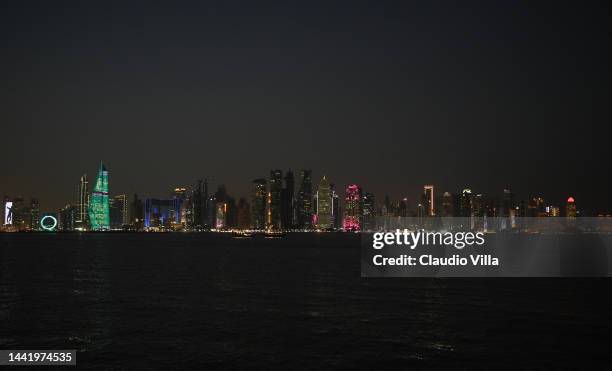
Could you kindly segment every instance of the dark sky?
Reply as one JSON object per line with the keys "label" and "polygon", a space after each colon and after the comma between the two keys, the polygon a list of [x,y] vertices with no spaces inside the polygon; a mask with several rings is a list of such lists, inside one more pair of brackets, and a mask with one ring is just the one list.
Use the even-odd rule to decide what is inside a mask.
{"label": "dark sky", "polygon": [[415,199],[425,183],[434,183],[438,190],[458,191],[467,186],[478,192],[498,194],[507,186],[523,197],[538,194],[557,205],[569,194],[575,194],[579,207],[612,209],[609,187],[609,135],[603,135],[610,122],[610,35],[612,20],[606,1],[568,6],[553,2],[404,2],[277,2],[246,1],[150,2],[103,2],[17,1],[0,5],[0,115],[3,156],[0,165],[0,194],[38,196],[46,211],[75,200],[79,175],[87,171],[92,179],[100,159],[109,167],[111,192],[163,197],[176,185],[189,185],[206,176],[214,186],[223,182],[235,197],[248,194],[251,179],[268,176],[271,168],[312,168],[317,182],[324,173],[341,187],[353,181],[376,194]]}

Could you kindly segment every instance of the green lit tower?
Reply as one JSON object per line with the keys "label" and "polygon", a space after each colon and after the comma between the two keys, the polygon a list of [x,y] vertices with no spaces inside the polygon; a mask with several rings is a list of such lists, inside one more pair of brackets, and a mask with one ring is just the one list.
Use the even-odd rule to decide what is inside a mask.
{"label": "green lit tower", "polygon": [[109,230],[110,226],[108,180],[108,172],[103,163],[101,162],[99,171],[94,183],[94,187],[92,192],[88,211],[92,230]]}

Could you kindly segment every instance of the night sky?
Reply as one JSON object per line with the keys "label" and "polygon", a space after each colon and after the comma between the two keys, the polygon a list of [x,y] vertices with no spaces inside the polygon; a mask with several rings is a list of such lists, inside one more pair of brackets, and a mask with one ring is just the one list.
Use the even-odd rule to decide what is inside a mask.
{"label": "night sky", "polygon": [[324,173],[340,187],[356,182],[382,200],[384,194],[416,200],[423,184],[434,183],[438,191],[459,191],[466,187],[495,196],[509,187],[520,196],[543,195],[547,202],[558,205],[571,193],[580,207],[612,210],[609,186],[610,135],[603,135],[610,122],[611,12],[605,2],[576,3],[571,7],[552,2],[401,2],[265,2],[257,1],[141,2],[17,2],[0,4],[0,132],[3,154],[0,164],[0,194],[40,197],[43,210],[52,210],[75,201],[79,176],[87,171],[92,181],[101,159],[110,171],[110,192],[166,197],[176,185],[191,185],[199,178],[208,178],[213,188],[224,183],[233,197],[248,196],[252,178],[268,177],[270,169],[312,168],[315,184]]}

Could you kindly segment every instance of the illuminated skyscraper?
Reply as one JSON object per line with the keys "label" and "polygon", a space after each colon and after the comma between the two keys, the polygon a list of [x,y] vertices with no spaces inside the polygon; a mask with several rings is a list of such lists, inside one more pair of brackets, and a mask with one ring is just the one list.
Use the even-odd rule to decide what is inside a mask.
{"label": "illuminated skyscraper", "polygon": [[269,184],[270,182],[269,197],[269,212],[268,229],[281,229],[281,207],[282,177],[282,170],[272,170],[270,173],[270,177]]}
{"label": "illuminated skyscraper", "polygon": [[423,200],[422,204],[423,203],[427,216],[433,216],[435,215],[434,204],[434,186],[432,185],[425,185],[424,187]]}
{"label": "illuminated skyscraper", "polygon": [[361,190],[359,186],[355,184],[347,186],[345,193],[345,206],[344,229],[347,231],[359,231],[361,228]]}
{"label": "illuminated skyscraper", "polygon": [[188,212],[190,205],[189,194],[188,196],[187,188],[183,187],[175,187],[173,195],[173,199],[175,200],[176,208],[175,222],[178,226],[179,223],[183,228],[188,226],[187,219],[192,214]]}
{"label": "illuminated skyscraper", "polygon": [[375,226],[375,199],[373,194],[368,192],[364,192],[361,202],[362,206],[361,205],[362,217],[362,229],[365,231],[373,230]]}
{"label": "illuminated skyscraper", "polygon": [[332,201],[331,188],[329,182],[324,175],[319,184],[317,195],[317,228],[321,230],[326,230],[331,228],[332,224]]}
{"label": "illuminated skyscraper", "polygon": [[575,200],[574,198],[570,196],[567,200],[566,207],[566,217],[569,218],[576,218],[577,216],[577,209],[576,205]]}
{"label": "illuminated skyscraper", "polygon": [[32,198],[30,204],[30,210],[29,208],[30,216],[30,220],[29,222],[31,231],[32,230],[40,230],[40,204],[37,198]]}
{"label": "illuminated skyscraper", "polygon": [[302,229],[308,229],[312,227],[312,187],[311,170],[304,170],[306,169],[300,171],[299,182],[299,189],[297,199],[297,210],[296,214],[298,227]]}
{"label": "illuminated skyscraper", "polygon": [[108,172],[103,163],[101,163],[94,185],[91,198],[89,204],[89,217],[92,231],[93,230],[101,231],[110,229],[109,204],[109,196],[108,189],[109,191]]}
{"label": "illuminated skyscraper", "polygon": [[266,179],[259,178],[261,179],[256,179],[252,182],[251,205],[251,228],[257,230],[261,230],[265,229],[266,225],[266,199],[267,195],[266,190],[267,183]]}
{"label": "illuminated skyscraper", "polygon": [[225,202],[217,202],[215,208],[216,212],[215,223],[215,227],[217,230],[226,228],[227,226],[227,218],[228,204]]}
{"label": "illuminated skyscraper", "polygon": [[81,176],[79,184],[78,193],[76,219],[74,224],[76,229],[83,230],[87,230],[89,227],[89,209],[90,195],[88,185],[87,173]]}

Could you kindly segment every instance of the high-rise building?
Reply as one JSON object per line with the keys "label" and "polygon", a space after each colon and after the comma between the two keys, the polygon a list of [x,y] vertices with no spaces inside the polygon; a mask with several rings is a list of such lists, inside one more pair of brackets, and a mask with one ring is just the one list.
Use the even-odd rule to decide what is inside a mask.
{"label": "high-rise building", "polygon": [[240,229],[249,229],[251,224],[251,219],[250,206],[248,202],[245,198],[240,198],[238,202],[237,209],[237,227]]}
{"label": "high-rise building", "polygon": [[192,199],[193,213],[193,227],[196,229],[200,229],[204,228],[204,220],[207,219],[205,208],[204,204],[207,204],[207,200],[203,193],[203,180],[198,180],[194,190]]}
{"label": "high-rise building", "polygon": [[422,202],[425,208],[427,216],[434,216],[435,214],[434,203],[434,186],[432,185],[425,185],[424,188],[423,198],[423,202]]}
{"label": "high-rise building", "polygon": [[187,188],[183,187],[175,187],[173,194],[173,198],[175,201],[176,207],[175,224],[179,225],[183,228],[188,226],[187,219],[188,214],[187,209],[189,206],[189,197],[188,193]]}
{"label": "high-rise building", "polygon": [[297,224],[300,229],[310,229],[312,225],[312,174],[311,170],[304,169],[300,171],[299,178],[299,187],[297,199],[297,210],[296,214],[297,218]]}
{"label": "high-rise building", "polygon": [[76,229],[77,225],[77,219],[79,211],[78,205],[67,205],[61,209],[59,215],[60,216],[59,221],[58,229],[65,231],[72,231]]}
{"label": "high-rise building", "polygon": [[267,191],[266,189],[267,183],[266,179],[261,178],[253,180],[252,184],[251,201],[251,228],[257,230],[261,230],[265,229],[266,225],[266,203]]}
{"label": "high-rise building", "polygon": [[454,210],[453,203],[454,205],[453,199],[453,195],[449,192],[444,192],[441,199],[440,206],[440,215],[443,217],[451,217],[455,215]]}
{"label": "high-rise building", "polygon": [[473,200],[472,193],[471,189],[467,188],[462,191],[461,195],[460,204],[460,216],[463,217],[471,217],[472,215],[472,210],[473,206],[472,202]]}
{"label": "high-rise building", "polygon": [[123,195],[117,195],[109,200],[109,206],[110,228],[116,230],[122,229],[129,224],[128,205],[127,199],[126,195],[122,194]]}
{"label": "high-rise building", "polygon": [[133,229],[138,231],[143,229],[144,225],[144,205],[142,200],[138,199],[137,194],[134,194],[134,199],[132,203],[131,212],[131,224]]}
{"label": "high-rise building", "polygon": [[388,195],[385,195],[384,200],[382,211],[382,215],[385,216],[394,216],[395,214],[395,208]]}
{"label": "high-rise building", "polygon": [[472,215],[476,217],[482,218],[485,214],[486,201],[484,195],[479,193],[480,194],[473,195],[472,200]]}
{"label": "high-rise building", "polygon": [[215,209],[216,211],[215,224],[215,228],[218,230],[223,229],[227,227],[227,218],[228,204],[225,202],[221,202],[217,201]]}
{"label": "high-rise building", "polygon": [[215,206],[217,202],[216,195],[217,194],[211,194],[202,201],[207,205],[205,209],[206,209],[207,212],[204,218],[205,220],[206,229],[207,229],[214,226],[216,221],[216,208]]}
{"label": "high-rise building", "polygon": [[269,212],[268,229],[281,229],[281,197],[283,176],[282,175],[282,170],[272,170],[270,173],[270,177],[269,181],[270,185],[269,192]]}
{"label": "high-rise building", "polygon": [[13,197],[12,202],[11,214],[12,216],[12,225],[15,230],[19,231],[23,231],[27,230],[29,225],[30,219],[29,211],[25,204],[23,196]]}
{"label": "high-rise building", "polygon": [[514,195],[511,190],[507,189],[504,189],[503,192],[501,210],[501,216],[504,217],[510,217],[512,212],[515,208]]}
{"label": "high-rise building", "polygon": [[345,206],[344,229],[347,231],[357,231],[361,230],[361,189],[357,184],[348,185],[345,191]]}
{"label": "high-rise building", "polygon": [[293,173],[290,169],[284,176],[284,185],[281,192],[281,223],[283,229],[289,229],[293,228],[294,224],[294,218],[295,190],[294,177]]}
{"label": "high-rise building", "polygon": [[193,223],[193,205],[192,198],[193,194],[191,192],[187,191],[184,198],[181,202],[180,213],[180,221],[184,228],[188,229],[192,229],[194,224]]}
{"label": "high-rise building", "polygon": [[324,175],[319,184],[317,195],[317,228],[321,230],[326,230],[331,228],[332,224],[332,197],[330,183]]}
{"label": "high-rise building", "polygon": [[13,203],[8,196],[4,196],[2,207],[2,225],[8,226],[12,225],[13,217]]}
{"label": "high-rise building", "polygon": [[[224,226],[227,228],[235,228],[237,225],[237,211],[236,202],[234,198],[227,194],[225,186],[220,186],[220,188],[216,195],[217,203],[221,202],[225,203],[225,217]],[[218,192],[222,190],[222,195]]]}
{"label": "high-rise building", "polygon": [[362,229],[365,231],[372,231],[375,227],[375,199],[373,194],[368,192],[364,192],[361,200],[362,222]]}
{"label": "high-rise building", "polygon": [[318,212],[317,207],[318,209],[318,192],[314,192],[314,194],[312,200],[312,211],[311,209],[312,216],[311,221],[311,225],[315,227],[317,226],[318,222],[317,217],[318,219]]}
{"label": "high-rise building", "polygon": [[89,204],[89,217],[92,230],[101,231],[110,229],[109,200],[109,189],[108,172],[103,163],[101,163],[94,185],[91,198]]}
{"label": "high-rise building", "polygon": [[338,195],[334,184],[331,184],[332,208],[331,206],[332,216],[332,229],[338,230],[342,228],[342,220],[340,204],[340,200]]}
{"label": "high-rise building", "polygon": [[425,207],[422,202],[419,202],[417,205],[416,211],[416,215],[418,218],[422,218],[425,217],[426,213],[426,211]]}
{"label": "high-rise building", "polygon": [[571,195],[567,200],[566,207],[566,217],[569,218],[576,218],[577,216],[577,209],[576,205],[575,200]]}
{"label": "high-rise building", "polygon": [[90,195],[88,185],[88,181],[87,174],[85,174],[80,177],[80,180],[78,189],[77,208],[77,212],[75,224],[75,229],[80,230],[85,230],[89,229],[89,209]]}
{"label": "high-rise building", "polygon": [[202,219],[203,227],[206,229],[210,228],[212,221],[211,221],[212,205],[209,201],[210,197],[209,198],[208,184],[207,179],[204,179],[203,192],[202,214],[203,220]]}
{"label": "high-rise building", "polygon": [[404,197],[403,199],[399,201],[398,205],[394,214],[394,216],[404,217],[408,217],[410,213],[409,206],[408,198]]}
{"label": "high-rise building", "polygon": [[30,202],[30,206],[29,210],[30,214],[30,219],[29,223],[31,231],[32,230],[40,230],[40,204],[37,198],[31,198]]}

